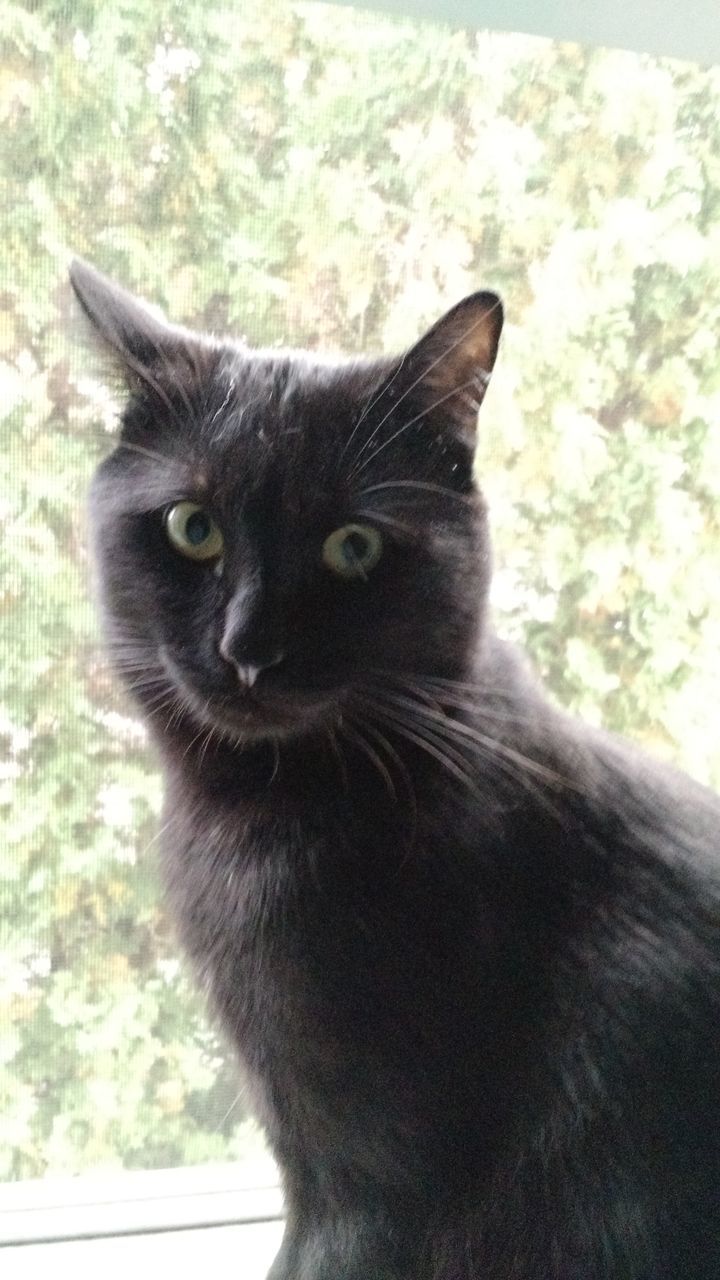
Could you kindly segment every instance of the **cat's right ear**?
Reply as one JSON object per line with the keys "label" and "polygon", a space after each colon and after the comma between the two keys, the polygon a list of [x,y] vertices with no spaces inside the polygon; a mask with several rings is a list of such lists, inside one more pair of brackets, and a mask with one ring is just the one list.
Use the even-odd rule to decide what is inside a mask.
{"label": "cat's right ear", "polygon": [[476,442],[477,416],[494,366],[503,325],[503,309],[501,299],[493,292],[479,291],[465,298],[436,322],[407,354],[404,360],[402,377],[428,401],[428,415],[439,409],[454,421],[457,434],[473,449]]}
{"label": "cat's right ear", "polygon": [[70,282],[82,309],[92,327],[94,337],[100,340],[101,349],[110,359],[114,370],[120,374],[125,382],[133,383],[138,377],[145,382],[154,365],[168,360],[177,350],[182,331],[159,318],[146,304],[122,288],[82,259],[75,259],[70,266]]}

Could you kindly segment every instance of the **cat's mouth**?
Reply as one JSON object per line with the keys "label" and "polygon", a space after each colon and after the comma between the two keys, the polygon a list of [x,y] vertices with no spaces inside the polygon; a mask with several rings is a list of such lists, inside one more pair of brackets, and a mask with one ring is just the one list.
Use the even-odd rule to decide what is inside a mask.
{"label": "cat's mouth", "polygon": [[246,739],[251,738],[256,739],[269,736],[294,736],[336,718],[336,701],[311,699],[296,695],[284,695],[280,698],[261,690],[257,692],[245,691],[233,699],[212,703],[209,714],[212,721]]}
{"label": "cat's mouth", "polygon": [[279,688],[269,680],[263,681],[262,677],[251,687],[239,683],[235,686],[209,684],[184,672],[164,646],[160,655],[167,672],[193,719],[203,726],[217,729],[242,741],[297,736],[337,720],[339,712],[337,692],[328,690],[307,690]]}

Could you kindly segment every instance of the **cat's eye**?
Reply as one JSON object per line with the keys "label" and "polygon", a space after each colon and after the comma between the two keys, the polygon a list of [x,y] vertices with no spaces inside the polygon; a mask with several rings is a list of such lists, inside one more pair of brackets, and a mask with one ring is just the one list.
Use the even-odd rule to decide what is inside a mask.
{"label": "cat's eye", "polygon": [[322,547],[322,559],[325,566],[335,574],[346,579],[365,578],[378,562],[381,556],[383,548],[382,537],[374,527],[362,524],[348,524],[336,530],[327,537]]}
{"label": "cat's eye", "polygon": [[199,561],[216,560],[223,552],[223,539],[221,531],[216,523],[203,507],[190,501],[180,501],[167,510],[165,517],[165,525],[168,538],[172,545],[181,553],[188,558]]}

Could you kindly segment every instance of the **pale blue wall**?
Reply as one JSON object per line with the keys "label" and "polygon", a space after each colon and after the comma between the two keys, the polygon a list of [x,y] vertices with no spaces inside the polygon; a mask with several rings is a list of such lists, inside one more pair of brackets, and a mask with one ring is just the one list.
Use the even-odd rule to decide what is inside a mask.
{"label": "pale blue wall", "polygon": [[720,0],[360,0],[338,0],[342,3],[394,13],[441,19],[455,25],[518,31],[599,45],[606,45],[672,56],[706,64],[720,62]]}

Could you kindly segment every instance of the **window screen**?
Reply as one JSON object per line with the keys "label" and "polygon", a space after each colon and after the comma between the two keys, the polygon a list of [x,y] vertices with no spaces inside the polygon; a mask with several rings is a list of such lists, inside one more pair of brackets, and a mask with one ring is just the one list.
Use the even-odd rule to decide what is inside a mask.
{"label": "window screen", "polygon": [[184,323],[264,344],[288,343],[351,353],[401,349],[461,296],[485,285],[501,291],[509,319],[497,373],[483,412],[477,471],[491,506],[497,558],[494,598],[500,630],[524,643],[559,701],[719,785],[720,621],[720,377],[717,356],[720,299],[720,76],[687,63],[310,4],[48,0],[4,7],[0,93],[4,263],[0,305],[1,521],[0,642],[0,1175],[3,1179],[256,1159],[261,1148],[235,1068],[190,988],[161,902],[154,865],[161,786],[138,719],[107,668],[90,603],[83,499],[93,467],[111,446],[117,415],[111,389],[72,336],[67,260],[77,252]]}

